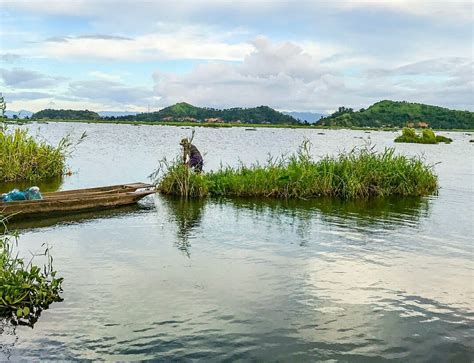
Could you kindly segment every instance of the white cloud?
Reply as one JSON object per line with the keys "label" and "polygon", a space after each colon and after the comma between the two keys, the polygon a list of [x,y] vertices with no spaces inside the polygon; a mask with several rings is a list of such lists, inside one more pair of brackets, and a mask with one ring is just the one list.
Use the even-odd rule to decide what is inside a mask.
{"label": "white cloud", "polygon": [[115,82],[120,82],[122,81],[122,77],[119,75],[106,72],[98,71],[92,71],[88,74],[96,79]]}
{"label": "white cloud", "polygon": [[159,72],[154,73],[156,97],[160,97],[160,104],[165,105],[184,100],[202,106],[224,107],[268,105],[281,109],[316,109],[335,102],[327,92],[331,90],[343,91],[345,87],[344,80],[337,74],[333,74],[323,67],[300,47],[289,42],[278,44],[274,44],[263,38],[258,38],[254,43],[255,51],[249,54],[241,64],[233,64],[218,62],[198,65],[191,73],[183,75],[172,75]]}
{"label": "white cloud", "polygon": [[200,106],[225,107],[268,105],[277,109],[309,111],[331,111],[342,105],[358,108],[367,106],[382,99],[403,100],[443,105],[447,107],[465,109],[470,107],[473,87],[472,76],[472,61],[462,58],[442,58],[385,69],[378,68],[350,76],[344,75],[336,69],[325,66],[308,54],[300,47],[291,43],[274,44],[262,37],[254,41],[255,51],[250,54],[239,64],[216,62],[198,65],[191,72],[181,75],[166,74],[158,71],[154,74],[156,96],[160,98],[160,103],[164,106],[181,101],[186,101]]}
{"label": "white cloud", "polygon": [[221,33],[210,27],[186,26],[180,26],[176,24],[161,25],[156,33],[151,33],[140,35],[132,39],[127,37],[98,35],[84,35],[76,37],[65,37],[48,39],[37,49],[38,53],[44,56],[62,59],[69,58],[120,60],[145,61],[168,59],[197,59],[234,61],[243,59],[253,48],[250,44],[241,42],[232,44],[225,39],[228,35]]}

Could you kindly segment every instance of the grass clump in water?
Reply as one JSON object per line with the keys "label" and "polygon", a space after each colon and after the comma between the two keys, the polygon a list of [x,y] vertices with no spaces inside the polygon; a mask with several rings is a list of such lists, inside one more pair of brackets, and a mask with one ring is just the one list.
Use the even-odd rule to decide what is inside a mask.
{"label": "grass clump in water", "polygon": [[42,310],[48,308],[51,303],[62,300],[59,295],[62,290],[61,285],[64,278],[57,278],[56,273],[53,269],[52,263],[53,259],[49,252],[49,248],[46,249],[43,255],[47,257],[47,263],[41,268],[32,264],[32,261],[26,263],[14,253],[14,246],[18,240],[18,235],[8,233],[3,225],[4,231],[0,236],[0,317],[5,318],[12,318],[13,322],[32,326],[39,316]]}
{"label": "grass clump in water", "polygon": [[[69,136],[62,138],[58,145],[55,147],[43,142],[38,141],[28,134],[27,130],[17,128],[10,133],[5,126],[0,127],[0,182],[25,181],[35,181],[54,178],[64,175],[66,164],[66,158],[73,143]],[[78,143],[86,137],[85,132],[81,137]]]}
{"label": "grass clump in water", "polygon": [[452,139],[444,136],[439,135],[435,135],[432,129],[423,129],[421,135],[417,134],[416,129],[406,127],[402,129],[402,135],[398,136],[395,140],[395,142],[406,143],[413,143],[432,144],[436,144],[440,142],[448,143],[448,144],[452,142]]}
{"label": "grass clump in water", "polygon": [[435,193],[438,187],[437,178],[430,166],[425,164],[419,157],[408,157],[396,154],[394,148],[388,148],[379,153],[368,147],[354,150],[334,156],[327,156],[317,162],[312,159],[309,152],[310,144],[306,140],[300,147],[297,153],[288,157],[270,158],[265,164],[241,165],[237,168],[221,167],[218,171],[201,174],[195,174],[177,160],[166,168],[162,177],[158,179],[158,188],[162,193],[187,197],[222,196],[249,197],[306,198],[325,196],[348,199],[359,198],[382,197],[393,195],[404,196],[420,196]]}

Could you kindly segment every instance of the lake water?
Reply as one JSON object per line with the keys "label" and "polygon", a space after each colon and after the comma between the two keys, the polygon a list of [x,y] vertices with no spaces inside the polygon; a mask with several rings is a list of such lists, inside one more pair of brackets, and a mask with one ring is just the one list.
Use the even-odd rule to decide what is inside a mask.
{"label": "lake water", "polygon": [[[196,128],[195,143],[205,155],[205,169],[216,169],[221,163],[234,165],[266,160],[268,153],[279,155],[295,151],[304,138],[311,140],[314,158],[370,143],[378,149],[394,145],[398,153],[423,156],[435,166],[441,188],[438,196],[353,202],[325,199],[309,201],[290,201],[239,199],[214,199],[187,202],[158,195],[145,198],[137,207],[20,224],[19,251],[24,256],[41,251],[44,241],[52,247],[55,269],[65,278],[63,300],[44,311],[33,329],[22,326],[14,327],[4,322],[0,326],[0,360],[75,359],[137,360],[142,359],[182,360],[329,361],[440,361],[471,362],[474,358],[474,256],[473,252],[474,168],[472,134],[443,132],[455,141],[449,145],[393,144],[396,133],[339,130],[267,129],[247,131],[242,128]],[[68,160],[73,174],[55,187],[67,189],[145,181],[163,157],[173,158],[179,151],[179,140],[191,133],[190,129],[173,127],[67,123],[29,125],[30,132],[54,143],[69,132],[78,137],[84,130],[89,135]]]}

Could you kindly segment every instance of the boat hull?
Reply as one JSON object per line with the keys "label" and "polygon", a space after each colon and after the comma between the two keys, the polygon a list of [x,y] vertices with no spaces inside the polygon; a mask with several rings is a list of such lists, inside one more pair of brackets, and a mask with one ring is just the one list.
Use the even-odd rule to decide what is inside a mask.
{"label": "boat hull", "polygon": [[[78,190],[67,192],[49,193],[49,196],[41,200],[27,201],[17,201],[0,203],[0,215],[7,217],[9,219],[17,219],[46,216],[54,214],[62,214],[114,208],[134,204],[144,197],[151,194],[155,193],[155,189],[139,190],[134,190],[134,187],[122,188],[118,191],[113,191],[114,188],[100,191],[94,188],[87,190]],[[136,188],[142,188],[142,184]]]}

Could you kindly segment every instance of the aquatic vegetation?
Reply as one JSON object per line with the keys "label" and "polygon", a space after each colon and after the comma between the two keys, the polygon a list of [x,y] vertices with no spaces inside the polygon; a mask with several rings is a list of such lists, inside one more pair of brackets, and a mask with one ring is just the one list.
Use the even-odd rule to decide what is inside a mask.
{"label": "aquatic vegetation", "polygon": [[57,146],[52,146],[44,142],[38,141],[28,134],[27,130],[17,128],[11,132],[5,127],[0,128],[0,182],[19,181],[35,181],[56,178],[64,174],[66,167],[66,158],[72,147],[78,144],[86,137],[85,132],[75,145],[69,136],[62,138]]}
{"label": "aquatic vegetation", "polygon": [[423,129],[421,135],[417,134],[416,130],[413,128],[406,127],[402,129],[402,135],[398,136],[395,140],[395,142],[408,143],[436,144],[440,142],[451,143],[453,139],[443,136],[439,135],[435,135],[432,129]]}
{"label": "aquatic vegetation", "polygon": [[323,196],[336,197],[345,199],[377,197],[394,195],[403,196],[419,196],[433,194],[438,189],[437,177],[430,166],[425,164],[421,158],[396,155],[394,148],[387,148],[382,152],[376,152],[373,148],[367,147],[341,153],[336,156],[326,156],[316,162],[310,157],[310,142],[304,141],[297,153],[287,157],[274,158],[270,156],[265,164],[241,165],[237,168],[223,167],[216,171],[206,173],[196,174],[181,164],[179,158],[172,163],[163,164],[154,175],[161,193],[189,197],[222,196],[246,197],[311,198]]}
{"label": "aquatic vegetation", "polygon": [[38,318],[42,310],[48,308],[51,303],[62,300],[59,295],[62,290],[61,286],[63,279],[57,277],[52,265],[53,259],[47,247],[43,255],[47,258],[47,262],[42,268],[32,264],[32,261],[26,263],[14,253],[14,246],[18,240],[18,235],[9,233],[6,229],[0,236],[0,316],[4,318],[12,318],[14,323],[32,325]]}

